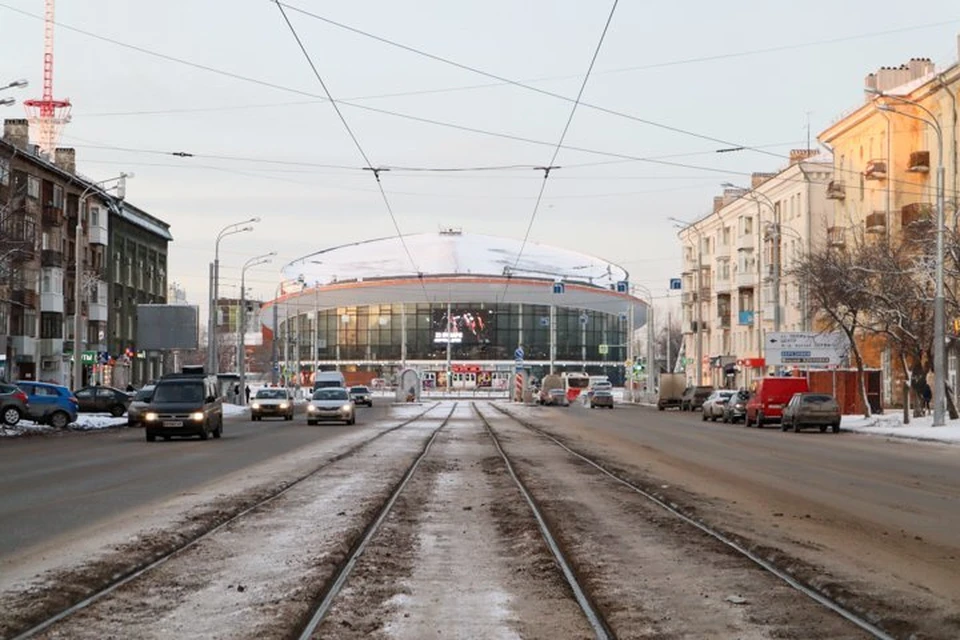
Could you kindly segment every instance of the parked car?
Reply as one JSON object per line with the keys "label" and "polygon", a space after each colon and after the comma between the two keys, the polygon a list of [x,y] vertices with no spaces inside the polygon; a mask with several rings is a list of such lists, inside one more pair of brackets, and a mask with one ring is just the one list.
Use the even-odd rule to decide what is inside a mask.
{"label": "parked car", "polygon": [[735,393],[733,390],[715,390],[704,401],[701,408],[703,421],[710,420],[715,422],[717,419],[722,417],[724,408],[727,403]]}
{"label": "parked car", "polygon": [[341,421],[352,426],[356,421],[355,404],[351,401],[347,388],[323,387],[316,390],[307,406],[307,425],[315,425],[322,421]]}
{"label": "parked car", "polygon": [[286,421],[292,420],[294,416],[294,402],[290,390],[285,387],[269,387],[259,389],[251,401],[250,408],[252,421],[262,421],[264,416],[282,417]]}
{"label": "parked car", "polygon": [[65,386],[32,381],[20,381],[15,384],[27,395],[28,412],[30,419],[40,424],[47,424],[61,430],[77,420],[78,410],[78,401],[71,391]]}
{"label": "parked car", "polygon": [[680,407],[681,411],[693,411],[701,408],[702,404],[710,395],[715,389],[711,386],[702,385],[700,386],[691,386],[686,389],[681,398]]}
{"label": "parked car", "polygon": [[590,408],[605,407],[612,409],[614,408],[614,399],[612,391],[609,389],[598,388],[594,390],[589,402]]}
{"label": "parked car", "polygon": [[107,386],[89,386],[79,389],[74,393],[79,403],[79,412],[107,412],[116,417],[122,416],[133,399],[127,392]]}
{"label": "parked car", "polygon": [[26,394],[15,385],[4,383],[0,383],[0,422],[9,426],[15,426],[23,418],[28,416],[28,398]]}
{"label": "parked car", "polygon": [[722,420],[725,423],[735,423],[744,420],[746,412],[746,405],[750,397],[750,392],[745,389],[740,389],[724,406]]}
{"label": "parked car", "polygon": [[563,388],[555,388],[547,390],[545,397],[541,403],[542,404],[552,406],[556,406],[569,407],[570,404],[565,391]]}
{"label": "parked car", "polygon": [[127,408],[127,425],[131,427],[141,426],[143,414],[148,406],[152,398],[155,385],[146,385],[136,392]]}
{"label": "parked car", "polygon": [[373,403],[371,390],[366,386],[354,386],[349,389],[349,394],[355,405],[359,405],[362,404],[371,408]]}
{"label": "parked car", "polygon": [[217,377],[200,373],[189,372],[163,375],[157,383],[150,402],[143,415],[146,441],[153,442],[158,435],[169,441],[170,437],[197,436],[202,440],[207,440],[211,434],[216,438],[220,438],[223,431],[223,401],[219,394]]}
{"label": "parked car", "polygon": [[841,410],[836,398],[829,394],[805,392],[807,393],[795,393],[783,411],[781,428],[784,432],[791,427],[795,433],[806,427],[819,427],[821,432],[825,432],[829,426],[835,434],[840,432]]}
{"label": "parked car", "polygon": [[775,423],[781,421],[783,409],[788,403],[795,393],[803,393],[809,391],[807,379],[797,377],[767,377],[758,381],[756,389],[746,405],[745,425],[760,427],[767,423]]}

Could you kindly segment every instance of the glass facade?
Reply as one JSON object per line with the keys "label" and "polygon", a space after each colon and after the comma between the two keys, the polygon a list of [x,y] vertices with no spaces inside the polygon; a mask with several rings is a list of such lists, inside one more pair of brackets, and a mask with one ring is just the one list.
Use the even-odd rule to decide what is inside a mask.
{"label": "glass facade", "polygon": [[522,344],[526,362],[549,362],[551,358],[551,323],[555,324],[555,352],[553,360],[557,362],[588,362],[621,365],[626,358],[627,322],[619,316],[572,308],[556,307],[552,319],[549,305],[457,303],[448,308],[446,304],[408,303],[344,307],[320,311],[317,318],[308,313],[289,319],[289,326],[281,316],[281,338],[289,335],[291,360],[299,344],[299,359],[302,363],[323,362],[383,363],[402,360],[404,315],[406,319],[406,361],[446,361],[449,340],[452,361],[513,361],[516,348]]}

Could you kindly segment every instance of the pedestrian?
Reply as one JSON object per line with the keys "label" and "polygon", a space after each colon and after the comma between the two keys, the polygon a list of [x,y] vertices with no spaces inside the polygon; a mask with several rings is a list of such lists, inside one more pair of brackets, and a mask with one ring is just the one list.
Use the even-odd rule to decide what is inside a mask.
{"label": "pedestrian", "polygon": [[133,392],[135,391],[135,387],[131,384],[133,383],[128,383],[128,384],[126,387],[126,391],[129,392]]}
{"label": "pedestrian", "polygon": [[239,383],[234,383],[233,388],[233,396],[234,402],[239,404],[240,398],[240,390]]}
{"label": "pedestrian", "polygon": [[249,385],[246,385],[245,392],[246,403],[249,404],[251,394],[251,390]]}
{"label": "pedestrian", "polygon": [[923,403],[924,413],[929,412],[932,395],[932,390],[929,384],[925,380],[921,381],[920,390]]}

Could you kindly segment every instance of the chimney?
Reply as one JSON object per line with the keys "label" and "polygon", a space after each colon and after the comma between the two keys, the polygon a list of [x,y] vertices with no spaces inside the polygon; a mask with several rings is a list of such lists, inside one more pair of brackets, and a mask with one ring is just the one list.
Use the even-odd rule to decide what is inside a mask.
{"label": "chimney", "polygon": [[76,153],[74,148],[56,148],[55,151],[54,164],[61,169],[69,173],[74,174],[76,173]]}
{"label": "chimney", "polygon": [[29,124],[27,119],[4,119],[4,128],[3,139],[7,142],[21,149],[27,149],[29,145]]}
{"label": "chimney", "polygon": [[713,213],[717,213],[725,204],[725,198],[722,196],[715,196],[713,199]]}
{"label": "chimney", "polygon": [[[755,172],[751,174],[751,189],[756,189],[765,182],[770,179],[776,175],[775,173]],[[791,154],[791,165],[792,163],[792,152]]]}
{"label": "chimney", "polygon": [[792,149],[789,153],[789,164],[792,165],[818,154],[817,150],[813,149]]}

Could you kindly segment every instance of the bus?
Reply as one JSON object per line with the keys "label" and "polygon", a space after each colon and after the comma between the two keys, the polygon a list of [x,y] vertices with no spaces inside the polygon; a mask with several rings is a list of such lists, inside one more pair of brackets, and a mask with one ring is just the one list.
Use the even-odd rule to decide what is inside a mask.
{"label": "bus", "polygon": [[572,403],[577,399],[582,392],[585,392],[589,385],[590,381],[588,374],[581,372],[567,372],[562,374],[564,382],[564,387],[568,401]]}

